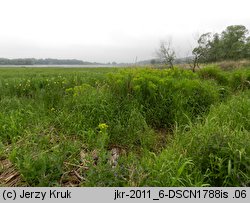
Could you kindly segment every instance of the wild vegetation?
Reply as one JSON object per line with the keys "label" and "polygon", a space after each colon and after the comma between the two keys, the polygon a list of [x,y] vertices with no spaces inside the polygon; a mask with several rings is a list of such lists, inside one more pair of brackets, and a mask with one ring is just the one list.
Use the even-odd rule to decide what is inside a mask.
{"label": "wild vegetation", "polygon": [[209,66],[195,73],[189,70],[175,68],[166,70],[148,68],[104,69],[55,69],[51,68],[43,69],[20,68],[16,69],[8,68],[0,70],[0,186],[7,186],[250,186],[250,81],[250,68],[225,71],[215,66]]}

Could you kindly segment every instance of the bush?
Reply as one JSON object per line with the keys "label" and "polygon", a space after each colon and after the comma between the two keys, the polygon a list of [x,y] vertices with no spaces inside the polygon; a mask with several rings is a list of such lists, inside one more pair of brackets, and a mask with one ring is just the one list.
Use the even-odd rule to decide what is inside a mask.
{"label": "bush", "polygon": [[228,74],[225,72],[224,72],[219,68],[215,66],[211,66],[213,67],[206,67],[199,70],[198,73],[199,77],[203,79],[210,79],[210,80],[212,79],[216,81],[219,85],[228,85]]}
{"label": "bush", "polygon": [[132,70],[124,71],[118,74],[111,75],[109,85],[117,98],[135,100],[142,106],[142,113],[145,117],[148,124],[156,128],[172,128],[177,121],[181,125],[185,125],[189,120],[193,120],[198,116],[202,115],[209,110],[210,105],[219,101],[221,92],[219,88],[213,82],[205,82],[198,79],[195,74],[187,70],[180,70],[176,69],[170,70],[161,70],[163,71],[147,69],[145,70]]}
{"label": "bush", "polygon": [[243,69],[241,70],[234,71],[231,75],[230,80],[230,85],[233,90],[241,90],[250,89],[250,69]]}

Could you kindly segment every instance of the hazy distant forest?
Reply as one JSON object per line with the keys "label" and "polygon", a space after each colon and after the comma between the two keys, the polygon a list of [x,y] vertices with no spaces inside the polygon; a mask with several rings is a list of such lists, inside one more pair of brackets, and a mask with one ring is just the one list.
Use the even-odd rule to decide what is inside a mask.
{"label": "hazy distant forest", "polygon": [[46,59],[24,58],[26,59],[19,58],[21,59],[12,59],[0,58],[0,65],[91,65],[98,64],[100,63],[95,63],[87,62],[79,60],[73,59],[49,59],[51,58]]}
{"label": "hazy distant forest", "polygon": [[[15,60],[0,59],[0,63],[7,66],[0,69],[0,186],[131,186],[232,186],[250,187],[250,37],[245,25],[228,26],[222,33],[203,33],[198,39],[191,56],[177,60],[175,51],[170,42],[162,42],[157,52],[157,58],[148,61],[148,65],[113,68],[45,68],[7,67],[12,64],[19,65],[52,63],[45,59],[22,59]],[[80,61],[69,61],[73,64]]]}

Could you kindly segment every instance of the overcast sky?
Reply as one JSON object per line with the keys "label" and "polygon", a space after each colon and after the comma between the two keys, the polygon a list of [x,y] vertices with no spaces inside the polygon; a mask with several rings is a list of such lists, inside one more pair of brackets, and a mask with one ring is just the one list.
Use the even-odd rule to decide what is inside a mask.
{"label": "overcast sky", "polygon": [[87,61],[106,62],[133,62],[136,57],[140,60],[149,59],[155,56],[155,52],[161,40],[166,40],[171,39],[177,53],[179,57],[186,56],[190,53],[197,35],[208,31],[215,32],[220,32],[230,25],[241,24],[246,26],[250,31],[250,16],[249,12],[250,4],[249,0],[177,0],[62,0],[0,0],[0,57],[11,58],[66,58],[70,59],[74,58]]}

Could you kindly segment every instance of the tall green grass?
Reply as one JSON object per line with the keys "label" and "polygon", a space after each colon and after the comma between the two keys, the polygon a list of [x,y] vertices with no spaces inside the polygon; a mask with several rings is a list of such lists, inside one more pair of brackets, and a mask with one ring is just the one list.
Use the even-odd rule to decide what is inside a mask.
{"label": "tall green grass", "polygon": [[[24,183],[29,186],[62,186],[65,176],[71,179],[70,171],[77,170],[76,166],[84,165],[87,169],[79,172],[82,179],[78,181],[78,185],[83,186],[231,186],[249,186],[249,103],[249,69],[245,69],[225,72],[215,67],[207,67],[196,73],[176,68],[172,70],[159,70],[147,68],[103,69],[0,69],[0,158],[11,160]],[[112,148],[118,148],[122,152],[119,157],[117,167],[112,168],[108,161]],[[92,155],[96,151],[99,160],[95,164]],[[80,154],[85,154],[84,160]]]}

